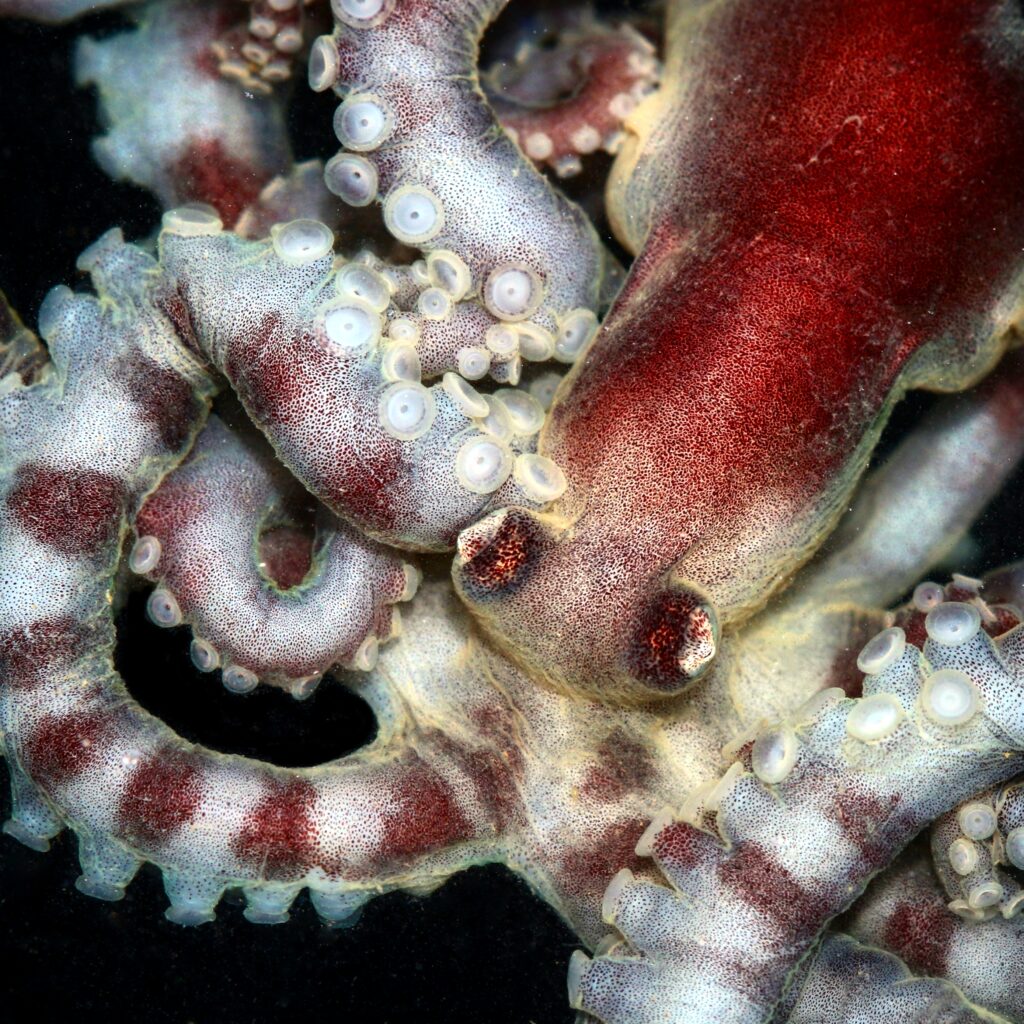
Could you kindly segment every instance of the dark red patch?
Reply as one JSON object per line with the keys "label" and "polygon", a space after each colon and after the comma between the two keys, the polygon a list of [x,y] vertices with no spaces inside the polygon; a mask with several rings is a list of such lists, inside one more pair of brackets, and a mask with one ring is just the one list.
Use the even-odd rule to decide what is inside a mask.
{"label": "dark red patch", "polygon": [[636,845],[648,824],[643,818],[628,818],[609,825],[594,836],[582,837],[587,845],[572,849],[564,858],[563,869],[567,877],[572,879],[574,891],[602,893],[616,872],[625,866],[634,871],[643,871],[647,864],[636,854]]}
{"label": "dark red patch", "polygon": [[536,561],[538,534],[536,523],[532,517],[513,509],[507,512],[491,538],[469,535],[464,539],[461,550],[465,563],[460,570],[460,583],[467,595],[477,600],[503,593],[511,593],[526,580],[531,564]]}
{"label": "dark red patch", "polygon": [[951,942],[956,925],[956,918],[941,902],[928,900],[914,903],[900,903],[886,922],[882,941],[887,948],[901,957],[912,971],[938,977],[945,977]]}
{"label": "dark red patch", "polygon": [[137,765],[121,795],[117,812],[119,828],[128,840],[147,848],[157,846],[194,818],[201,801],[203,772],[200,760],[196,756],[167,749]]}
{"label": "dark red patch", "polygon": [[[458,766],[471,782],[480,806],[486,810],[497,834],[504,834],[509,826],[523,817],[522,803],[516,781],[517,768],[521,769],[522,757],[517,748],[498,750],[490,746],[467,748],[440,733],[431,736],[441,751]],[[487,736],[490,741],[500,741],[500,736]]]}
{"label": "dark red patch", "polygon": [[338,378],[338,360],[326,352],[307,334],[288,330],[277,311],[268,311],[254,328],[229,341],[223,369],[253,420],[271,440],[283,461],[324,503],[371,530],[385,531],[394,526],[397,502],[408,494],[405,482],[411,473],[398,442],[382,444],[369,450],[363,445],[354,445],[347,433],[324,433],[314,459],[295,444],[297,429],[310,420],[329,424],[350,399],[330,383]]}
{"label": "dark red patch", "polygon": [[926,614],[911,606],[899,610],[894,617],[894,625],[901,627],[905,633],[907,642],[922,651],[928,637],[925,625]]}
{"label": "dark red patch", "polygon": [[198,423],[204,407],[195,396],[189,383],[178,373],[143,357],[136,351],[118,363],[117,378],[122,381],[130,392],[141,419],[156,428],[166,449],[175,452],[184,447]]}
{"label": "dark red patch", "polygon": [[389,867],[397,866],[429,853],[471,839],[475,831],[459,807],[448,783],[422,762],[405,769],[400,783],[395,784],[381,821],[382,835],[379,859]]}
{"label": "dark red patch", "polygon": [[182,202],[196,201],[208,203],[217,210],[225,226],[229,228],[233,226],[244,209],[256,201],[260,192],[270,178],[266,173],[230,156],[217,139],[194,139],[173,167],[171,173]]}
{"label": "dark red patch", "polygon": [[36,540],[68,555],[99,555],[104,546],[116,537],[125,493],[122,482],[114,477],[94,471],[73,469],[57,470],[39,463],[30,463],[17,468],[13,487],[7,498],[7,503],[20,527]]}
{"label": "dark red patch", "polygon": [[621,799],[625,794],[639,791],[648,783],[653,773],[653,768],[647,750],[639,744],[631,740],[620,730],[616,730],[599,745],[596,753],[599,763],[590,767],[580,788],[583,796],[602,802],[614,802]]}
{"label": "dark red patch", "polygon": [[506,704],[496,702],[492,704],[482,704],[469,709],[469,716],[485,739],[499,748],[502,758],[516,777],[522,777],[526,767],[521,747],[522,740],[519,734],[514,711]]}
{"label": "dark red patch", "polygon": [[51,714],[45,715],[34,728],[25,745],[25,753],[29,775],[46,791],[51,792],[80,774],[100,758],[109,720],[103,715],[77,712],[66,716]]}
{"label": "dark red patch", "polygon": [[825,813],[839,825],[848,841],[859,850],[865,867],[874,871],[889,863],[898,850],[893,837],[898,836],[901,846],[918,830],[911,825],[911,832],[906,830],[908,816],[898,795],[894,794],[884,800],[863,791],[847,788],[835,795],[832,807]]}
{"label": "dark red patch", "polygon": [[263,879],[290,880],[303,875],[316,861],[318,853],[318,833],[314,813],[316,790],[312,783],[299,777],[283,781],[268,779],[265,785],[265,794],[254,810],[250,812],[231,847],[236,856],[259,871]]}
{"label": "dark red patch", "polygon": [[0,682],[15,688],[32,688],[46,682],[57,668],[72,663],[100,641],[100,637],[89,638],[86,627],[69,617],[50,620],[39,620],[26,626],[19,627],[0,635]]}
{"label": "dark red patch", "polygon": [[720,847],[708,834],[683,821],[676,821],[669,824],[658,833],[654,842],[653,851],[658,860],[670,874],[673,869],[682,870],[690,870],[705,862],[711,857],[717,856]]}
{"label": "dark red patch", "polygon": [[746,904],[775,925],[789,942],[810,941],[819,932],[825,921],[840,908],[829,906],[828,901],[806,891],[792,875],[756,843],[748,841],[738,845],[718,866],[718,876],[721,882]]}
{"label": "dark red patch", "polygon": [[314,537],[311,531],[289,526],[276,526],[261,533],[259,539],[259,560],[261,571],[281,589],[285,590],[298,586],[308,576],[312,563]]}
{"label": "dark red patch", "polygon": [[223,370],[248,408],[255,422],[262,426],[293,424],[303,413],[310,414],[304,402],[317,388],[301,360],[298,344],[285,333],[280,313],[272,310],[263,314],[256,326],[228,342]]}
{"label": "dark red patch", "polygon": [[703,669],[696,666],[706,667],[716,648],[716,642],[713,616],[704,600],[688,590],[674,590],[660,593],[642,614],[627,654],[627,661],[635,677],[658,691],[672,694],[686,688]]}
{"label": "dark red patch", "polygon": [[199,487],[193,485],[190,472],[193,464],[188,462],[184,467],[168,475],[156,490],[152,492],[142,504],[135,518],[135,529],[138,536],[155,536],[161,541],[163,552],[157,572],[162,575],[172,574],[176,568],[175,551],[179,526],[201,520],[209,514],[209,496]]}

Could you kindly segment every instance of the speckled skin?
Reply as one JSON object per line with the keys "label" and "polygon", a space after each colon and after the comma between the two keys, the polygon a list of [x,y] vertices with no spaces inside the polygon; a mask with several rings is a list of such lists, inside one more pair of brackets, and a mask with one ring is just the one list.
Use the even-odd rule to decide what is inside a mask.
{"label": "speckled skin", "polygon": [[186,461],[146,499],[134,520],[135,536],[159,543],[159,561],[145,574],[173,597],[185,621],[217,651],[219,665],[239,665],[257,676],[306,696],[311,683],[336,664],[352,667],[361,652],[367,664],[376,657],[376,647],[402,628],[392,604],[415,593],[416,569],[406,568],[397,552],[377,544],[322,511],[304,561],[286,582],[278,583],[267,568],[268,555],[260,538],[270,530],[306,525],[309,499],[280,468],[269,449],[257,438],[242,438],[212,418]]}
{"label": "speckled skin", "polygon": [[[0,316],[0,734],[14,794],[6,832],[39,851],[64,827],[79,837],[82,893],[118,900],[143,861],[160,868],[175,923],[208,923],[226,889],[241,889],[251,922],[280,923],[304,889],[327,924],[351,923],[366,900],[393,889],[425,894],[468,865],[499,861],[522,875],[594,952],[570,963],[569,1003],[606,1024],[1022,1020],[1019,874],[1004,848],[1024,820],[1024,632],[1019,568],[924,588],[888,612],[963,536],[1024,451],[1024,375],[1014,354],[958,403],[938,406],[856,493],[854,488],[893,401],[909,386],[961,389],[995,363],[1019,321],[1024,135],[1019,92],[1024,15],[1002,0],[906,5],[720,0],[671,4],[664,90],[636,111],[612,185],[609,210],[637,258],[616,304],[538,422],[451,374],[462,348],[478,348],[503,323],[530,359],[580,354],[539,344],[599,310],[606,257],[583,213],[538,175],[480,100],[475,45],[502,3],[395,0],[368,17],[360,0],[335,0],[336,31],[313,44],[317,88],[386,98],[395,120],[384,140],[357,153],[373,168],[386,223],[403,188],[423,188],[443,206],[443,228],[417,246],[426,263],[335,255],[322,193],[303,164],[251,194],[167,214],[153,254],[110,231],[81,257],[97,298],[54,288],[37,317],[45,349],[6,307]],[[350,756],[308,769],[286,769],[192,745],[138,706],[113,668],[113,612],[130,566],[158,538],[160,559],[142,567],[221,655],[267,681],[294,687],[338,661],[335,679],[367,699],[379,722],[376,740]],[[953,879],[943,858],[963,804],[985,800],[998,818],[975,874]],[[511,259],[537,277],[543,293],[524,321],[492,311],[486,279]],[[953,908],[932,876],[897,871],[836,922],[921,830],[935,822],[936,868]],[[421,434],[405,438],[381,402],[396,384],[429,396],[433,416]],[[474,490],[461,451],[484,440],[516,465],[489,491]],[[392,604],[411,595],[417,551],[457,549],[454,582],[432,569],[395,633]],[[993,875],[1007,879],[998,916],[973,926],[956,903]],[[206,419],[218,387],[231,389],[278,459],[230,420]],[[550,506],[526,471],[538,446],[565,472],[565,489]],[[954,722],[935,698],[937,671],[951,670],[971,713]],[[372,328],[356,346],[327,317],[338,307],[361,309]],[[289,510],[319,502],[322,539],[314,545]],[[366,640],[389,635],[377,661],[358,657]],[[158,120],[165,99],[149,91],[139,108]],[[494,359],[490,376],[508,384],[513,361]],[[920,897],[911,910],[894,903],[894,885]],[[120,102],[110,102],[113,133],[126,130]],[[847,504],[843,528],[812,558]],[[890,659],[873,636],[900,637]],[[340,538],[360,563],[333,558]]]}
{"label": "speckled skin", "polygon": [[[718,634],[747,618],[822,543],[848,498],[895,400],[910,386],[955,389],[975,378],[998,357],[1012,324],[1020,319],[1024,196],[1016,185],[1024,150],[1024,95],[1024,25],[1018,6],[1007,2],[750,3],[676,3],[671,10],[664,87],[629,118],[633,135],[612,173],[609,208],[621,238],[640,255],[598,336],[563,387],[539,446],[567,472],[569,490],[544,516],[496,516],[474,528],[470,556],[492,544],[514,550],[497,576],[484,559],[462,556],[455,581],[487,630],[537,675],[561,687],[622,699],[678,692],[709,664]],[[532,625],[542,608],[552,627],[539,632]]]}
{"label": "speckled skin", "polygon": [[842,926],[863,943],[884,948],[901,957],[915,973],[950,979],[971,1000],[1011,1019],[1019,1017],[1024,1001],[1024,923],[1019,916],[1009,920],[998,916],[983,922],[969,921],[948,911],[946,895],[936,880],[928,859],[913,856],[903,859],[869,888]]}

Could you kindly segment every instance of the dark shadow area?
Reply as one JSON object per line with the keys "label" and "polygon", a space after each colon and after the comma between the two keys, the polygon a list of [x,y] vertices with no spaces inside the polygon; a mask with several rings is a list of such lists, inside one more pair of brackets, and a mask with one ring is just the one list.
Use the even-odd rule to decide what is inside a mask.
{"label": "dark shadow area", "polygon": [[145,612],[149,587],[133,593],[117,618],[118,644],[115,663],[130,692],[143,706],[185,738],[223,753],[241,754],[288,767],[313,766],[344,755],[370,742],[376,734],[376,723],[371,709],[360,697],[329,677],[308,700],[298,701],[281,689],[262,685],[246,696],[228,692],[221,684],[219,672],[204,674],[194,668],[189,655],[191,630],[184,626],[169,631],[152,624]]}

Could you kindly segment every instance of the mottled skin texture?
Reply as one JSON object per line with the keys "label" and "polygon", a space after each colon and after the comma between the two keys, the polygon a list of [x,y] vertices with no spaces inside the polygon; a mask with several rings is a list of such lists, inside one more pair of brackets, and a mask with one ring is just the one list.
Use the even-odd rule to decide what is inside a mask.
{"label": "mottled skin texture", "polygon": [[[894,401],[909,386],[959,388],[996,359],[1011,321],[1019,315],[1024,196],[1019,186],[1024,140],[1023,80],[1024,19],[1011,3],[768,3],[752,2],[675,4],[664,88],[629,119],[635,133],[613,173],[610,210],[624,240],[640,254],[598,337],[566,382],[539,444],[567,473],[570,488],[522,542],[517,571],[492,582],[470,562],[456,568],[456,581],[487,629],[534,672],[560,686],[617,698],[679,691],[708,659],[700,645],[715,619],[722,629],[743,621],[819,545],[844,505]],[[680,599],[702,617],[695,646],[683,614],[662,616],[658,610]],[[518,518],[477,527],[480,534],[528,533]],[[535,615],[556,605],[552,629],[533,630]],[[645,645],[668,653],[644,658]]]}
{"label": "mottled skin texture", "polygon": [[[1018,874],[999,849],[1024,813],[1007,800],[982,869],[1012,880],[999,916],[976,933],[933,899],[918,910],[872,898],[842,926],[905,957],[913,971],[950,981],[911,981],[903,964],[839,934],[832,922],[928,823],[1022,774],[1024,649],[1018,566],[993,576],[989,591],[961,577],[885,612],[950,550],[1009,473],[1024,447],[1024,375],[1011,355],[989,383],[923,421],[856,498],[852,493],[891,406],[907,387],[965,388],[995,363],[1021,316],[1022,12],[1003,0],[928,3],[719,0],[670,4],[665,88],[634,114],[608,199],[614,224],[638,258],[602,329],[560,388],[538,444],[565,471],[567,490],[549,509],[515,473],[482,497],[456,477],[454,451],[480,437],[531,456],[536,434],[509,435],[460,384],[433,385],[438,420],[413,441],[386,432],[380,396],[404,377],[390,357],[409,340],[391,329],[442,279],[459,314],[437,318],[476,344],[487,331],[481,280],[501,261],[521,257],[545,287],[530,330],[562,332],[566,313],[597,307],[605,256],[581,210],[547,185],[500,129],[476,90],[475,47],[500,1],[396,0],[365,24],[352,0],[336,0],[337,30],[320,45],[320,89],[376,90],[396,117],[392,135],[364,151],[384,205],[410,184],[442,200],[445,226],[420,252],[448,247],[471,274],[463,289],[429,268],[362,261],[389,284],[379,338],[349,353],[325,326],[352,265],[330,251],[257,239],[279,218],[320,216],[326,201],[303,164],[261,190],[220,173],[219,158],[182,168],[144,128],[126,137],[161,195],[207,199],[215,209],[169,214],[154,258],[111,231],[81,257],[100,301],[55,288],[38,317],[51,356],[6,308],[0,321],[0,725],[15,799],[6,832],[40,850],[65,826],[78,834],[84,894],[118,900],[143,861],[161,869],[173,922],[207,923],[226,889],[242,889],[251,922],[280,923],[303,888],[327,923],[344,923],[376,893],[429,891],[469,864],[499,862],[522,874],[596,953],[570,965],[570,1004],[610,1024],[838,1022],[1024,1019],[1017,976],[994,973],[985,956],[1019,953]],[[400,597],[396,571],[381,585],[357,572],[344,588],[365,600],[363,628],[394,635],[376,664],[337,677],[373,707],[378,738],[352,755],[309,769],[285,769],[189,744],[138,706],[113,668],[112,606],[123,584],[124,537],[161,535],[169,556],[145,573],[178,586],[191,618],[230,628],[231,602],[205,600],[196,550],[219,515],[243,518],[211,543],[211,561],[259,557],[254,526],[279,476],[283,494],[299,493],[281,466],[259,494],[255,470],[232,483],[194,444],[221,370],[279,456],[319,500],[395,548],[451,548],[459,529],[455,587],[437,570],[409,608],[403,633],[386,629],[380,609]],[[276,535],[267,575],[299,585],[297,624],[249,564],[239,622],[271,603],[262,674],[279,683],[351,656],[328,616],[304,620],[301,588],[318,557],[301,531]],[[978,705],[966,722],[945,722],[928,695],[938,669],[957,671]],[[123,42],[122,90],[149,60],[153,22]],[[898,626],[903,645],[886,664],[856,654],[880,628]],[[940,636],[933,606],[979,619],[962,637]],[[231,135],[233,96],[215,79],[210,121]],[[166,124],[164,97],[145,95],[141,125]],[[335,635],[313,661],[293,661],[319,629]],[[158,7],[165,29],[181,29],[186,7]],[[205,498],[199,521],[180,526],[189,495]],[[251,125],[233,142],[277,152]],[[851,501],[845,529],[805,566]],[[241,661],[238,636],[226,627],[221,644]],[[111,134],[127,108],[114,87]],[[895,715],[891,732],[872,733],[882,712]]]}

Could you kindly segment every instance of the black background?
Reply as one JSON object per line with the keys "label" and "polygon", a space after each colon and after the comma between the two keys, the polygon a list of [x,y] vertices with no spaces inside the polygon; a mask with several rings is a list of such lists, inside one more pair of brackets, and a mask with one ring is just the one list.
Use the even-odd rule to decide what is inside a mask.
{"label": "black background", "polygon": [[[240,907],[222,902],[215,924],[182,930],[162,918],[166,902],[156,872],[145,868],[122,903],[106,904],[80,895],[72,886],[78,870],[71,840],[64,834],[46,856],[27,850],[5,836],[0,842],[0,1014],[12,1024],[60,1020],[186,1024],[261,1024],[280,1020],[364,1022],[462,1022],[565,1024],[573,1019],[565,999],[565,968],[576,943],[573,934],[511,874],[498,867],[474,868],[458,876],[428,899],[391,895],[372,901],[355,927],[337,931],[323,928],[303,896],[286,926],[258,927],[243,920]],[[87,144],[96,132],[94,97],[71,86],[68,56],[74,31],[0,22],[0,286],[31,326],[45,291],[57,283],[76,284],[75,257],[108,227],[120,223],[129,238],[145,236],[157,221],[159,210],[147,192],[109,181],[92,161]],[[317,763],[357,747],[373,734],[373,719],[365,705],[338,687],[324,686],[314,699],[302,704],[264,688],[242,702],[191,670],[184,631],[168,634],[148,624],[136,597],[120,616],[119,666],[135,696],[187,737],[224,751],[248,754],[290,765]],[[984,542],[972,570],[1020,556],[1020,476],[990,511],[977,535]],[[330,101],[302,92],[291,113],[299,158],[331,154]],[[904,403],[887,435],[887,446],[913,423],[932,400],[916,395]],[[121,23],[117,15],[104,15],[84,23],[91,32],[110,31]]]}

